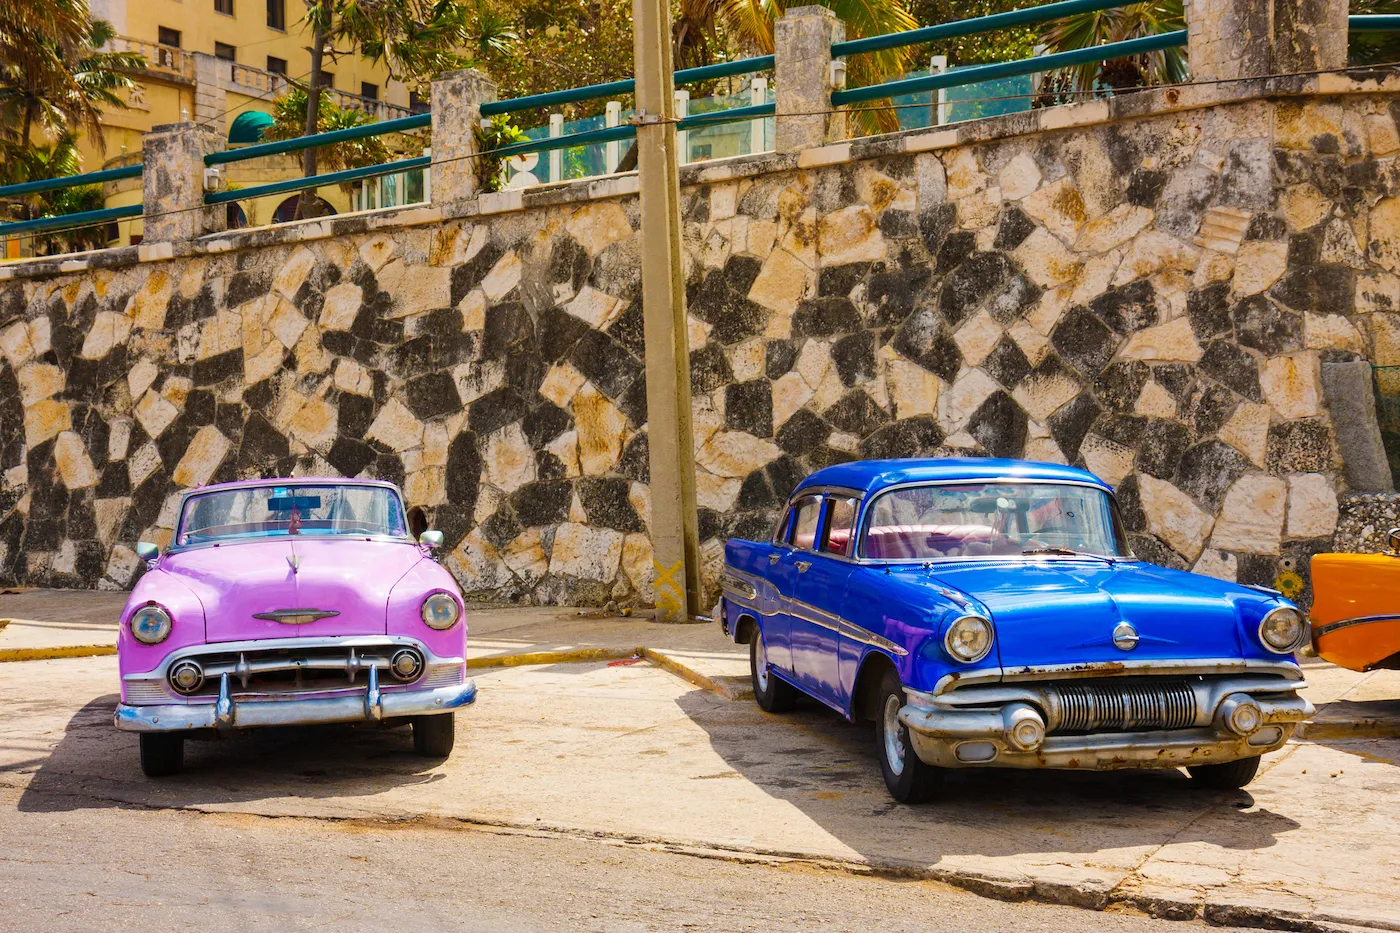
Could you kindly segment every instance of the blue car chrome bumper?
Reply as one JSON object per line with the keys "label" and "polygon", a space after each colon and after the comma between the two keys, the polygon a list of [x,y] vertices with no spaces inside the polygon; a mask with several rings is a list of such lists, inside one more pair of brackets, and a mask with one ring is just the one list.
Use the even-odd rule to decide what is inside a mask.
{"label": "blue car chrome bumper", "polygon": [[346,696],[292,699],[233,698],[230,694],[228,675],[222,677],[219,698],[214,703],[154,705],[117,705],[113,722],[119,730],[137,732],[167,732],[200,729],[235,729],[252,727],[373,721],[391,718],[447,712],[474,703],[478,691],[474,681],[428,690],[382,693],[372,668],[370,682],[365,692]]}

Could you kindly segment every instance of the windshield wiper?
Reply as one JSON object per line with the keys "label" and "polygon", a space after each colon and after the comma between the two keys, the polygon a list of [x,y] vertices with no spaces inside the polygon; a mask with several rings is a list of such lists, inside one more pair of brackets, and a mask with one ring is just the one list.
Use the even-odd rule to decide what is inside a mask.
{"label": "windshield wiper", "polygon": [[1052,546],[1022,550],[1022,556],[1047,555],[1056,555],[1084,557],[1103,560],[1112,563],[1114,559],[1107,556],[1074,550],[1069,548]]}

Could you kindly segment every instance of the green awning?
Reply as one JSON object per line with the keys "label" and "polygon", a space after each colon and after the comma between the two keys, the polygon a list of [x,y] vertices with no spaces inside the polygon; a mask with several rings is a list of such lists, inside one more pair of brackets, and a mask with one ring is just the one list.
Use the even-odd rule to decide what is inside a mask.
{"label": "green awning", "polygon": [[273,118],[268,114],[258,111],[246,111],[235,118],[230,127],[228,139],[229,144],[254,144],[260,142],[266,129],[274,123]]}

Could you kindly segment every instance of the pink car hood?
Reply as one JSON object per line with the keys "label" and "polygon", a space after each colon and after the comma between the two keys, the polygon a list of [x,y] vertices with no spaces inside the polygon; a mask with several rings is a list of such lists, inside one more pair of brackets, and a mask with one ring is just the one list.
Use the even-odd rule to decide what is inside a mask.
{"label": "pink car hood", "polygon": [[[425,557],[419,547],[410,543],[339,538],[333,540],[305,537],[285,538],[196,549],[165,555],[159,568],[178,577],[196,594],[204,609],[207,642],[313,636],[378,635],[387,634],[387,605],[391,588]],[[300,625],[259,618],[254,615],[293,609],[331,611],[338,614]]]}

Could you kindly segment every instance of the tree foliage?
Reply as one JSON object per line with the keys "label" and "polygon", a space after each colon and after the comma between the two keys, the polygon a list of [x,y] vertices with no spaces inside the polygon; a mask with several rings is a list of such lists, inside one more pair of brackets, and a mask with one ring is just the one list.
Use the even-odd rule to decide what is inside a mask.
{"label": "tree foliage", "polygon": [[[1041,40],[1049,53],[1063,52],[1186,29],[1183,0],[1153,0],[1118,8],[1079,14],[1046,24]],[[1185,82],[1188,73],[1185,48],[1177,48],[1083,65],[1046,74],[1042,81],[1042,90],[1056,101],[1061,97],[1075,100],[1102,90],[1122,91],[1145,86]]]}
{"label": "tree foliage", "polygon": [[[1400,61],[1400,33],[1388,32],[1360,32],[1351,34],[1349,45],[1349,62],[1353,65],[1395,64]],[[1383,14],[1400,14],[1400,0],[1351,0],[1349,12],[1356,15]]]}
{"label": "tree foliage", "polygon": [[87,0],[0,0],[0,136],[25,148],[34,143],[36,133],[53,141],[70,128],[82,128],[100,150],[105,146],[100,124],[101,109],[125,109],[124,93],[136,86],[130,72],[145,66],[140,54],[103,51],[115,34],[109,22],[92,19]]}
{"label": "tree foliage", "polygon": [[[382,136],[374,136],[354,139],[319,147],[321,163],[331,171],[381,164],[389,160],[389,150]],[[273,124],[267,127],[263,135],[266,141],[285,140],[304,136],[304,123],[308,92],[303,86],[296,85],[273,103]],[[361,126],[373,122],[370,116],[359,110],[339,107],[328,95],[321,95],[319,101],[318,125],[320,133]]]}

